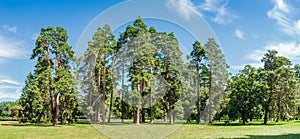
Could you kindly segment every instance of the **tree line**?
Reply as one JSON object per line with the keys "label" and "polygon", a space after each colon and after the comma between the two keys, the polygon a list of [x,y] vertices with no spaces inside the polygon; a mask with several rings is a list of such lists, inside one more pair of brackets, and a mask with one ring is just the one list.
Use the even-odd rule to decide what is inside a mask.
{"label": "tree line", "polygon": [[277,121],[295,118],[298,113],[298,98],[300,66],[293,68],[291,63],[287,58],[277,55],[276,51],[268,51],[263,58],[264,67],[257,69],[248,65],[236,75],[230,75],[227,71],[228,66],[219,44],[212,37],[203,45],[198,41],[193,42],[193,49],[186,57],[179,48],[179,42],[174,33],[160,32],[153,27],[148,27],[139,16],[132,24],[128,25],[124,31],[119,33],[118,40],[114,35],[109,25],[98,28],[87,45],[88,46],[83,56],[76,58],[72,49],[67,42],[68,37],[67,31],[60,27],[52,27],[42,28],[31,58],[37,61],[33,71],[27,75],[21,98],[16,102],[20,107],[18,116],[20,122],[41,123],[51,122],[53,126],[57,126],[60,120],[61,124],[75,122],[82,115],[94,123],[110,123],[112,118],[121,120],[132,119],[135,124],[148,122],[152,123],[157,119],[163,119],[171,124],[176,120],[195,121],[199,123],[223,119],[232,120],[241,119],[244,124],[250,119],[261,119],[264,115],[265,125],[270,117],[276,117]]}
{"label": "tree line", "polygon": [[264,65],[260,68],[255,68],[249,65],[247,65],[237,74],[231,77],[228,82],[227,90],[228,92],[227,105],[220,113],[219,117],[227,115],[228,120],[233,120],[240,119],[242,122],[242,124],[246,124],[248,120],[252,121],[252,119],[264,119],[264,124],[266,124],[271,118],[278,122],[282,120],[287,120],[298,119],[299,111],[299,76],[299,66],[297,63],[294,67],[290,60],[283,56],[278,56],[278,52],[274,50],[268,50],[261,60]]}

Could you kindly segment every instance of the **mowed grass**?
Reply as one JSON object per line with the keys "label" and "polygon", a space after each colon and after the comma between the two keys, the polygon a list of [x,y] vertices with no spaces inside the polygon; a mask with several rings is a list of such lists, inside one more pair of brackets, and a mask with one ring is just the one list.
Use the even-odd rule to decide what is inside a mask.
{"label": "mowed grass", "polygon": [[97,131],[94,127],[89,124],[84,124],[64,125],[60,125],[57,127],[52,127],[49,123],[49,125],[42,124],[44,125],[37,125],[19,124],[16,122],[0,122],[0,139],[31,139],[90,139],[107,138],[109,138]]}
{"label": "mowed grass", "polygon": [[278,138],[284,138],[282,139],[291,138],[300,139],[300,122],[295,121],[293,122],[288,122],[274,123],[272,122],[268,125],[261,125],[260,122],[253,122],[248,125],[243,126],[238,124],[233,123],[231,126],[224,126],[223,123],[216,123],[213,125],[208,125],[186,124],[168,125],[161,123],[152,125],[146,124],[137,125],[116,123],[102,125],[104,124],[93,125],[84,123],[69,125],[61,125],[57,127],[53,127],[50,125],[45,124],[39,125],[19,124],[16,122],[0,122],[0,138],[5,139],[9,138],[13,139],[17,138],[36,139],[46,139],[50,138],[61,139],[85,139],[108,138],[168,138],[173,139],[190,138],[194,139],[203,138],[265,138],[269,139]]}
{"label": "mowed grass", "polygon": [[244,125],[234,124],[230,126],[226,126],[222,124],[208,125],[203,127],[195,125],[187,124],[186,124],[180,127],[177,131],[170,135],[165,138],[173,138],[177,139],[182,138],[252,138],[250,139],[263,138],[272,139],[276,138],[289,139],[287,138],[294,139],[300,139],[300,122],[294,121],[296,122],[282,122],[280,123],[270,122],[269,125],[262,125],[260,121],[260,123],[250,123],[250,125]]}

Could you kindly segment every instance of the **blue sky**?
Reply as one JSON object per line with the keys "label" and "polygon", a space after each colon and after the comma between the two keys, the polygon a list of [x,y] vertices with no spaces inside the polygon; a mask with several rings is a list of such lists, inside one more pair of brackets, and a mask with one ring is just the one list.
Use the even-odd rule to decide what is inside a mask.
{"label": "blue sky", "polygon": [[[300,36],[300,8],[300,0],[289,0],[165,0],[173,3],[173,17],[180,16],[188,22],[193,20],[191,9],[198,12],[199,16],[206,20],[217,36],[227,60],[228,64],[231,66],[230,71],[234,73],[243,68],[246,63],[258,67],[262,65],[260,59],[267,49],[274,49],[279,51],[279,55],[285,56],[291,59],[293,63],[300,63],[300,46],[299,42]],[[20,95],[24,80],[26,76],[33,68],[34,64],[34,60],[29,60],[37,36],[42,27],[53,26],[59,26],[63,27],[68,31],[69,37],[69,44],[75,49],[82,33],[92,20],[102,12],[114,5],[125,1],[121,0],[0,0],[0,101],[17,99]],[[171,27],[179,33],[182,29],[149,20],[145,23],[158,27],[160,31],[171,31],[167,27]],[[183,37],[186,32],[181,34],[177,33],[184,46],[188,45],[193,39],[191,36]],[[142,12],[133,5],[130,12]],[[187,6],[176,5],[177,1]],[[109,19],[119,18],[114,16]]]}

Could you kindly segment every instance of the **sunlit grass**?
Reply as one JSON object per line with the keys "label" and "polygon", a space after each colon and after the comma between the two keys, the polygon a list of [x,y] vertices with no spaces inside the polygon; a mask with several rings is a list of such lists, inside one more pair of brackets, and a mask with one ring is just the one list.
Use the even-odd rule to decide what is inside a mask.
{"label": "sunlit grass", "polygon": [[53,127],[50,125],[33,125],[19,124],[16,122],[0,122],[0,138],[3,139],[9,138],[12,139],[24,138],[29,139],[49,139],[47,138],[54,139],[64,139],[68,138],[77,139],[89,138],[90,139],[107,138],[106,136],[95,130],[95,128],[88,124],[65,125],[61,125],[57,127]]}
{"label": "sunlit grass", "polygon": [[254,121],[247,124],[249,125],[242,125],[237,122],[232,122],[230,126],[226,126],[221,122],[215,122],[214,125],[210,125],[186,124],[181,124],[169,125],[161,121],[156,121],[156,124],[150,125],[149,123],[137,125],[132,124],[132,120],[126,120],[126,124],[122,124],[119,120],[115,120],[110,124],[93,124],[83,123],[67,125],[60,125],[57,127],[52,127],[51,124],[20,124],[16,122],[4,121],[6,122],[0,122],[0,139],[13,138],[21,138],[40,139],[53,138],[57,139],[74,138],[82,139],[89,138],[87,139],[102,138],[151,138],[184,138],[300,138],[300,122],[296,121],[292,122],[279,122],[281,123],[270,122],[269,125],[262,125],[260,121]]}
{"label": "sunlit grass", "polygon": [[282,139],[289,138],[300,138],[300,122],[282,122],[278,123],[274,122],[269,122],[269,124],[267,125],[263,125],[261,121],[255,121],[245,125],[241,125],[241,124],[237,122],[233,122],[230,126],[225,126],[223,122],[218,123],[218,122],[213,125],[208,125],[203,127],[195,125],[185,124],[182,126],[175,132],[167,137],[168,138],[223,138],[284,138]]}

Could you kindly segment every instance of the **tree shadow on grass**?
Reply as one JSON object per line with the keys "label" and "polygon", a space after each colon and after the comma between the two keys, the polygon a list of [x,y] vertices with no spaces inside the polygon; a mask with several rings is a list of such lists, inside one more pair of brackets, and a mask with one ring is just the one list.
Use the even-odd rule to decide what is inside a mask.
{"label": "tree shadow on grass", "polygon": [[6,124],[1,124],[1,126],[21,126],[19,127],[25,126],[23,127],[27,126],[40,127],[50,127],[53,125],[49,124],[40,124],[26,123],[10,123]]}
{"label": "tree shadow on grass", "polygon": [[[135,124],[131,122],[123,122],[125,123],[119,122],[112,122],[110,123],[93,123],[93,125],[98,125],[113,126],[128,125],[135,125],[137,124]],[[160,122],[156,123],[141,123],[137,125],[147,125],[151,126],[152,125],[156,125],[171,126],[177,126],[182,124],[180,123],[176,123],[172,125],[168,123],[163,123]]]}
{"label": "tree shadow on grass", "polygon": [[285,134],[281,135],[247,135],[248,137],[246,138],[255,139],[298,139],[300,138],[300,134]]}
{"label": "tree shadow on grass", "polygon": [[[53,123],[25,123],[11,122],[7,122],[1,123],[0,121],[0,125],[3,126],[14,126],[27,127],[25,126],[30,127],[30,126],[33,127],[53,127],[52,124]],[[85,125],[92,124],[89,121],[85,120],[80,120],[80,121],[72,123],[63,124],[59,123],[58,127],[65,126],[70,126],[81,125]]]}
{"label": "tree shadow on grass", "polygon": [[241,123],[227,123],[229,124],[221,123],[212,123],[214,124],[210,124],[208,125],[215,126],[270,126],[285,125],[289,123],[269,123],[265,125],[266,124],[260,123],[248,123],[244,125]]}

